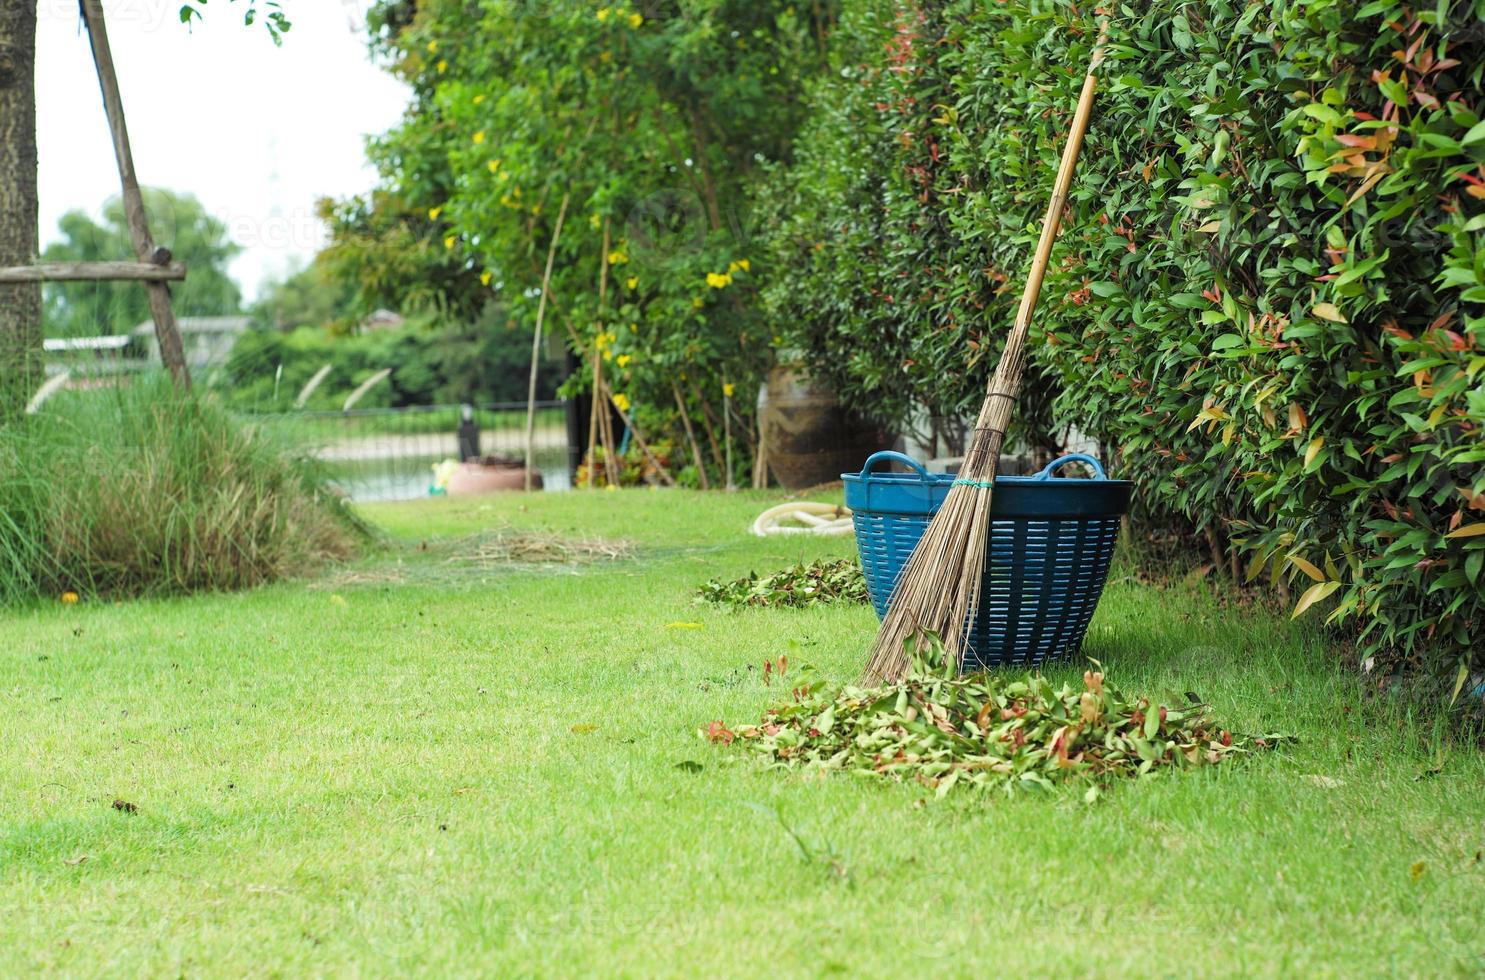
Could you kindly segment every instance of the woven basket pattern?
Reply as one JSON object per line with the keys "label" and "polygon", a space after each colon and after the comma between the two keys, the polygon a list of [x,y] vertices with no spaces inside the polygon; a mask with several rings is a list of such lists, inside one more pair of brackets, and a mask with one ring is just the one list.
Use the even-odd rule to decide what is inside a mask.
{"label": "woven basket pattern", "polygon": [[[1050,659],[1076,655],[1103,590],[1121,525],[1118,514],[1065,519],[993,518],[985,574],[964,665],[965,670],[1002,666],[1038,666]],[[897,578],[927,526],[930,516],[868,513],[857,510],[853,521],[870,597],[879,617],[884,615]]]}

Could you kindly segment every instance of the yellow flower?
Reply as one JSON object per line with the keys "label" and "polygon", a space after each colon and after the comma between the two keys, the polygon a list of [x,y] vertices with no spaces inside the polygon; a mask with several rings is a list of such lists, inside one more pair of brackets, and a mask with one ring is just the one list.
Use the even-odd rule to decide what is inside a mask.
{"label": "yellow flower", "polygon": [[617,359],[617,363],[620,368],[626,367],[633,360],[632,355],[624,354],[626,355],[620,355]]}
{"label": "yellow flower", "polygon": [[734,274],[740,271],[750,271],[750,264],[749,260],[745,258],[729,263],[728,270],[729,274]]}
{"label": "yellow flower", "polygon": [[611,362],[614,358],[614,353],[610,350],[605,350],[602,355],[604,362]]}
{"label": "yellow flower", "polygon": [[484,102],[485,98],[484,94],[478,94],[473,97],[472,101],[473,105],[478,106]]}
{"label": "yellow flower", "polygon": [[708,273],[706,276],[706,284],[712,288],[720,290],[731,284],[732,278],[730,274]]}
{"label": "yellow flower", "polygon": [[623,412],[627,412],[630,408],[631,404],[630,400],[625,393],[617,393],[612,396],[613,403]]}
{"label": "yellow flower", "polygon": [[626,284],[629,289],[635,289],[637,286],[639,281],[637,276],[631,276],[626,280]]}
{"label": "yellow flower", "polygon": [[453,235],[449,235],[444,239],[444,243],[447,250],[452,250],[456,244],[457,238]]}
{"label": "yellow flower", "polygon": [[531,207],[531,214],[534,216],[539,216],[542,210],[542,204],[539,202]]}
{"label": "yellow flower", "polygon": [[701,309],[705,305],[703,299],[699,297],[695,297],[693,300],[693,308],[697,309]]}
{"label": "yellow flower", "polygon": [[637,334],[637,324],[632,322],[629,326],[629,329],[632,334]]}
{"label": "yellow flower", "polygon": [[493,273],[488,270],[481,273],[480,278],[482,285],[487,287],[491,284],[493,277]]}
{"label": "yellow flower", "polygon": [[427,44],[427,50],[430,54],[438,51],[438,40],[430,40]]}
{"label": "yellow flower", "polygon": [[437,62],[436,69],[441,74],[446,72],[448,68],[448,64],[447,60],[442,60]]}
{"label": "yellow flower", "polygon": [[478,131],[473,136],[473,142],[476,144],[484,144],[486,135],[484,131]]}
{"label": "yellow flower", "polygon": [[66,591],[60,597],[60,601],[64,604],[72,605],[79,602],[79,596],[76,592]]}
{"label": "yellow flower", "polygon": [[490,173],[494,174],[499,170],[500,164],[500,159],[492,159],[487,162],[487,167]]}
{"label": "yellow flower", "polygon": [[644,20],[642,15],[636,12],[629,15],[628,19],[629,27],[637,29],[643,24]]}
{"label": "yellow flower", "polygon": [[609,7],[601,7],[596,13],[597,19],[601,22],[606,22],[610,15],[611,11]]}
{"label": "yellow flower", "polygon": [[442,212],[442,207],[434,207],[429,209],[428,216],[430,220],[435,221],[438,219]]}
{"label": "yellow flower", "polygon": [[621,250],[613,250],[608,253],[607,260],[610,265],[626,264],[628,261],[627,255]]}
{"label": "yellow flower", "polygon": [[734,384],[730,383],[724,383],[723,388],[724,396],[730,398],[733,396],[735,388]]}

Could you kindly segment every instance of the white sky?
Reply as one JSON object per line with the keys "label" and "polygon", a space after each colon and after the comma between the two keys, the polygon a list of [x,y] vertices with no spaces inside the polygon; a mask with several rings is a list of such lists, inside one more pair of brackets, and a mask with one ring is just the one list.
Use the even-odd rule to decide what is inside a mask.
{"label": "white sky", "polygon": [[[189,33],[179,19],[180,0],[104,0],[138,177],[144,185],[194,193],[210,213],[227,222],[231,237],[246,249],[229,270],[251,300],[262,284],[312,256],[323,244],[324,232],[313,211],[320,196],[343,197],[369,189],[376,176],[363,157],[364,137],[394,126],[408,100],[405,87],[368,61],[363,20],[369,0],[289,0],[283,4],[294,25],[277,49],[262,26],[243,27],[241,4],[211,3]],[[57,238],[57,220],[71,208],[97,214],[105,200],[119,193],[118,178],[87,37],[79,22],[76,0],[39,0],[37,83],[42,247]],[[166,243],[169,230],[158,229],[155,237]]]}

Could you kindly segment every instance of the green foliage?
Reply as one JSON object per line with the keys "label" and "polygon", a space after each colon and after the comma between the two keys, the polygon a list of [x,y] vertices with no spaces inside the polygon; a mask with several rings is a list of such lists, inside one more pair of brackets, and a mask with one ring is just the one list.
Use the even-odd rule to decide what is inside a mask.
{"label": "green foliage", "polygon": [[294,574],[326,559],[346,557],[356,548],[357,534],[340,500],[330,494],[314,464],[291,456],[262,431],[242,426],[212,400],[179,391],[167,382],[141,380],[126,388],[58,394],[39,413],[0,426],[0,604],[12,605],[73,592],[86,597],[121,597],[243,588]]}
{"label": "green foliage", "polygon": [[[1236,542],[1254,576],[1267,569],[1307,587],[1300,611],[1324,600],[1331,622],[1354,624],[1364,658],[1391,652],[1440,667],[1452,684],[1458,663],[1476,653],[1485,607],[1485,449],[1482,445],[1485,311],[1485,84],[1480,2],[1441,2],[1419,11],[1394,1],[1289,0],[1271,4],[1162,1],[1113,10],[1110,47],[1092,127],[1043,297],[1034,359],[1059,385],[1056,418],[1099,437],[1139,479],[1142,496]],[[913,147],[936,141],[943,163],[922,184],[936,224],[984,245],[987,262],[946,266],[925,284],[943,293],[971,289],[981,268],[1020,282],[1038,209],[1044,204],[1096,29],[1085,9],[1063,2],[896,4],[865,0],[846,16],[895,25],[894,46],[866,61],[868,81],[910,37],[914,51],[933,51],[947,90],[927,120],[925,100],[881,109],[846,78],[828,87],[812,134],[842,133],[858,122]],[[859,265],[829,249],[836,227],[815,218],[785,235],[784,244],[812,235],[827,248],[778,291],[830,296],[852,274],[864,291],[905,291],[871,259]],[[930,348],[947,376],[979,362],[945,320],[916,327],[910,341]],[[859,168],[812,192],[817,214],[846,214],[862,196]],[[865,236],[884,241],[911,239],[914,219],[908,211]],[[800,148],[800,161],[818,161],[832,143]],[[831,350],[815,324],[807,342]]]}
{"label": "green foliage", "polygon": [[[283,34],[289,32],[292,25],[278,0],[263,0],[260,7],[258,0],[244,0],[244,9],[243,17],[244,25],[252,27],[261,17],[264,25],[275,45],[281,44]],[[179,9],[179,20],[188,27],[203,17],[203,9],[209,0],[194,0],[194,2],[183,4]],[[227,0],[229,4],[238,0]]]}
{"label": "green foliage", "polygon": [[356,291],[350,283],[330,273],[323,255],[316,256],[314,261],[279,280],[265,285],[262,297],[251,305],[250,311],[255,326],[280,330],[288,330],[304,326],[321,326],[349,329],[359,321]]}
{"label": "green foliage", "polygon": [[699,598],[710,603],[738,607],[748,606],[802,608],[839,603],[862,604],[870,602],[860,562],[851,558],[800,563],[770,575],[759,576],[755,571],[743,578],[727,582],[712,580],[702,585],[697,592]]}
{"label": "green foliage", "polygon": [[1082,690],[1032,673],[1018,680],[995,672],[960,676],[937,637],[929,634],[913,653],[910,674],[897,684],[868,689],[849,686],[830,692],[825,680],[807,676],[791,683],[793,700],[769,709],[759,725],[742,726],[734,733],[714,721],[706,733],[712,741],[731,743],[736,736],[779,767],[842,771],[862,776],[917,780],[942,797],[957,785],[1013,790],[1092,781],[1084,799],[1095,800],[1100,786],[1117,778],[1144,778],[1162,770],[1218,764],[1237,754],[1272,746],[1280,736],[1237,738],[1216,724],[1207,706],[1191,695],[1172,696],[1166,703],[1123,695],[1097,668],[1084,672]]}
{"label": "green foliage", "polygon": [[[803,114],[802,80],[820,70],[834,4],[816,4],[807,12],[781,0],[678,0],[654,5],[498,2],[473,6],[457,0],[378,4],[370,20],[383,51],[415,93],[406,121],[372,147],[384,180],[379,196],[344,207],[334,250],[346,255],[361,245],[354,228],[385,223],[395,211],[404,235],[419,244],[400,252],[407,262],[431,262],[438,251],[497,296],[524,328],[534,325],[546,257],[564,217],[548,299],[548,327],[581,353],[603,357],[613,386],[651,432],[657,425],[679,441],[676,385],[697,421],[703,400],[719,418],[724,384],[753,386],[770,360],[773,334],[755,303],[757,283],[764,272],[750,253],[749,234],[764,163],[787,158],[793,131]],[[396,256],[379,249],[363,267],[397,279],[408,278]]]}
{"label": "green foliage", "polygon": [[[530,337],[492,315],[468,324],[417,318],[402,327],[348,335],[320,327],[303,327],[285,332],[258,329],[240,336],[227,362],[221,384],[223,396],[236,408],[264,413],[290,409],[303,386],[327,364],[332,368],[304,406],[310,409],[340,409],[347,395],[373,374],[390,367],[393,371],[387,382],[374,387],[357,405],[364,408],[525,401],[530,357]],[[538,399],[555,398],[557,370],[550,366],[538,375]]]}
{"label": "green foliage", "polygon": [[[662,482],[659,471],[638,445],[631,443],[623,453],[616,453],[618,464],[618,482],[609,484],[605,464],[605,452],[602,445],[595,447],[593,457],[585,459],[574,475],[574,484],[579,487],[586,486],[591,482],[594,488],[617,489],[621,487],[656,486]],[[693,489],[699,484],[692,466],[676,472],[674,448],[668,439],[649,445],[650,454],[676,478],[678,485]]]}
{"label": "green foliage", "polygon": [[[160,245],[170,249],[175,260],[188,264],[187,280],[172,285],[172,301],[177,316],[215,316],[236,314],[241,304],[241,291],[227,273],[227,265],[242,249],[228,238],[226,224],[207,213],[195,196],[158,189],[144,189],[143,194],[151,231]],[[122,334],[151,319],[146,292],[138,282],[48,283],[44,290],[43,325],[48,336],[62,337]],[[121,200],[115,197],[104,204],[102,224],[80,210],[65,213],[58,223],[63,240],[49,245],[41,254],[44,262],[134,261],[135,255]]]}
{"label": "green foliage", "polygon": [[[866,0],[847,5],[832,41],[832,68],[812,91],[813,115],[797,141],[793,166],[774,168],[768,226],[770,266],[781,271],[766,288],[767,305],[788,346],[800,350],[814,375],[826,379],[853,407],[902,426],[918,411],[935,420],[976,412],[1012,319],[1028,251],[1023,232],[1045,209],[1036,186],[1013,181],[1026,167],[1011,168],[994,131],[967,134],[960,120],[960,71],[953,39],[967,14],[940,3],[911,4]],[[1018,433],[1039,448],[1057,448],[1049,413],[1053,391],[1033,367],[1023,387],[1017,418]],[[987,101],[1004,97],[994,89],[980,94]],[[992,210],[985,193],[1001,195]]]}

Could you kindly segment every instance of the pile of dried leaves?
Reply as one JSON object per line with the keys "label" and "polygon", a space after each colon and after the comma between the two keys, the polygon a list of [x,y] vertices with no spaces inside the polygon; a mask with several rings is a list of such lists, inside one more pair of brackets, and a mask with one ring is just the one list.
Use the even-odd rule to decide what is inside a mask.
{"label": "pile of dried leaves", "polygon": [[1204,767],[1272,745],[1282,736],[1238,737],[1215,725],[1207,706],[1190,693],[1168,705],[1122,695],[1097,668],[1085,672],[1081,691],[1065,683],[1056,689],[1042,676],[1031,674],[1017,680],[994,674],[958,675],[933,637],[925,653],[914,657],[914,668],[902,683],[875,689],[847,687],[835,694],[825,693],[824,681],[805,681],[793,689],[793,701],[768,710],[759,725],[741,726],[735,733],[716,721],[704,733],[711,741],[731,744],[735,738],[769,757],[771,766],[843,771],[862,776],[913,779],[943,795],[958,784],[1012,790],[1030,785],[1045,788],[1076,781],[1090,782],[1085,798],[1096,799],[1101,785],[1119,777],[1143,777],[1163,769]]}
{"label": "pile of dried leaves", "polygon": [[765,606],[798,608],[839,603],[867,603],[869,599],[864,576],[859,562],[852,559],[814,561],[808,564],[800,563],[771,575],[760,577],[756,572],[732,582],[709,581],[698,589],[698,597],[708,602],[736,606]]}

